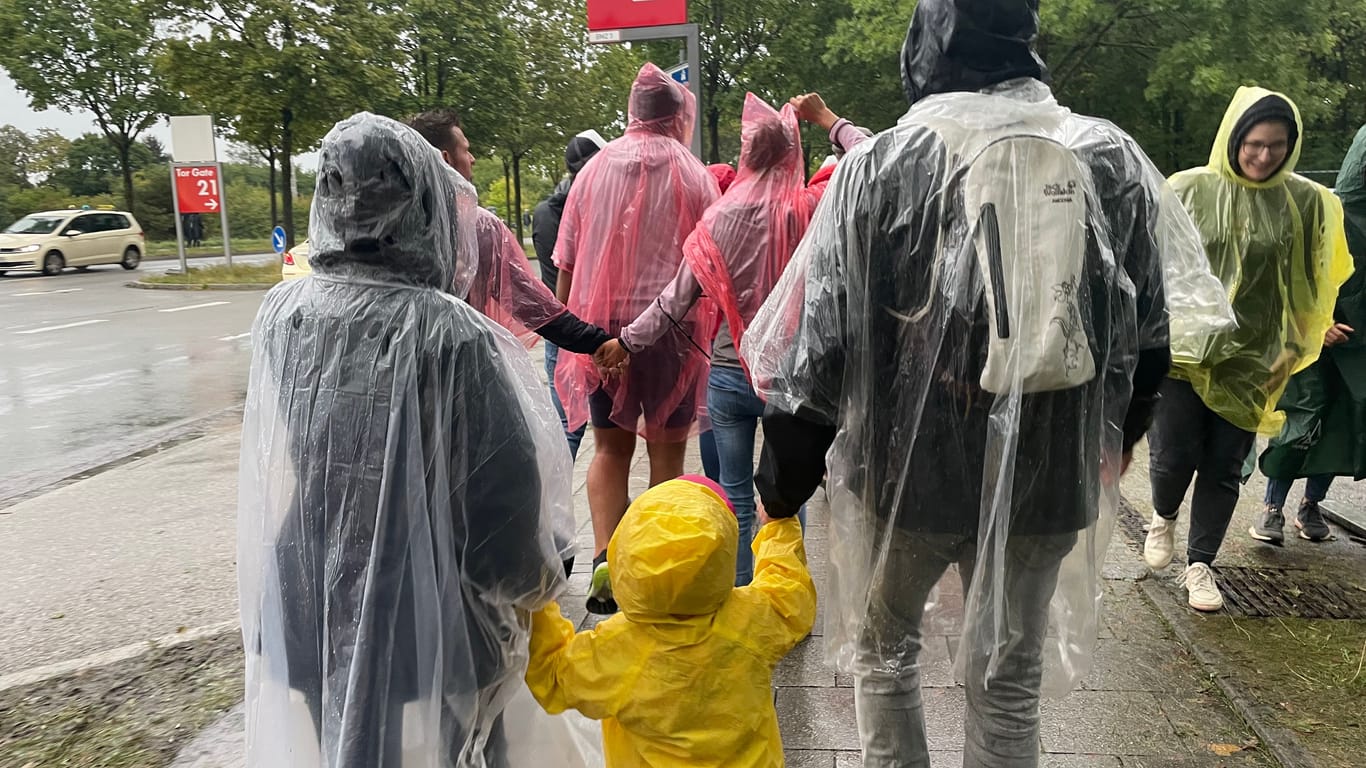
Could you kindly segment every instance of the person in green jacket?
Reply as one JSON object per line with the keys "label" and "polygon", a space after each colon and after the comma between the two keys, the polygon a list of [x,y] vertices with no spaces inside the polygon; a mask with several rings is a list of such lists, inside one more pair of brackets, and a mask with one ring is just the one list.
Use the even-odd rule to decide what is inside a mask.
{"label": "person in green jacket", "polygon": [[1224,603],[1210,568],[1222,544],[1239,495],[1243,465],[1259,433],[1277,435],[1285,419],[1275,408],[1290,377],[1317,361],[1325,334],[1331,327],[1338,288],[1352,271],[1343,231],[1342,206],[1328,189],[1294,173],[1303,141],[1303,125],[1297,108],[1286,96],[1258,88],[1239,88],[1223,119],[1207,165],[1175,174],[1170,183],[1201,232],[1211,269],[1226,287],[1239,326],[1195,339],[1173,340],[1171,373],[1162,386],[1150,438],[1150,476],[1154,513],[1145,547],[1145,562],[1155,570],[1172,562],[1177,512],[1194,479],[1186,569],[1181,580],[1193,609],[1218,611]]}
{"label": "person in green jacket", "polygon": [[1339,291],[1333,325],[1327,332],[1319,361],[1292,378],[1278,405],[1286,414],[1286,425],[1261,456],[1260,465],[1268,480],[1263,517],[1249,532],[1255,539],[1281,545],[1285,520],[1282,510],[1295,478],[1307,478],[1305,492],[1295,523],[1300,537],[1314,542],[1329,538],[1330,531],[1319,508],[1335,476],[1366,477],[1366,335],[1358,334],[1356,329],[1366,329],[1366,125],[1357,134],[1337,177],[1335,192],[1344,207],[1347,243],[1357,269]]}

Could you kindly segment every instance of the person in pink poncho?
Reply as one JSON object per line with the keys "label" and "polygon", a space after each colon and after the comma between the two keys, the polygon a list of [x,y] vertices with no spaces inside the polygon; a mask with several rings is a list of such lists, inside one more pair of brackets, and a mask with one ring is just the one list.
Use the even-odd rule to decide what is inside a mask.
{"label": "person in pink poncho", "polygon": [[[493,211],[478,206],[475,210],[474,226],[476,232],[478,264],[473,281],[464,297],[467,303],[514,334],[530,349],[540,336],[561,348],[577,352],[592,353],[611,338],[606,332],[569,312],[532,270],[532,265],[519,239]],[[474,158],[459,114],[450,108],[426,111],[412,118],[409,125],[441,153],[443,161],[468,181],[472,181]]]}
{"label": "person in pink poncho", "polygon": [[[736,586],[748,585],[753,575],[753,557],[750,546],[755,520],[753,462],[756,427],[765,405],[754,391],[737,350],[745,330],[780,277],[802,237],[834,169],[825,168],[807,185],[797,116],[832,127],[837,120],[815,93],[797,98],[779,111],[748,93],[742,117],[742,148],[738,176],[724,196],[710,207],[684,245],[685,262],[671,284],[643,313],[598,353],[599,363],[614,366],[629,353],[632,357],[644,355],[668,329],[704,295],[721,307],[723,319],[711,353],[707,404],[720,460],[720,483],[735,506],[740,529],[736,568]],[[850,149],[867,136],[845,120],[848,131],[835,139],[847,141]]]}
{"label": "person in pink poncho", "polygon": [[[694,96],[652,64],[643,66],[632,87],[625,135],[609,143],[581,172],[566,201],[554,257],[559,271],[557,295],[575,315],[615,333],[636,317],[673,278],[682,260],[683,243],[719,192],[715,179],[687,149],[696,108]],[[561,358],[555,379],[571,429],[588,422],[593,426],[596,451],[588,474],[588,494],[597,554],[587,608],[596,613],[615,613],[605,555],[606,546],[628,505],[628,477],[638,435],[648,443],[651,487],[682,474],[686,442],[703,401],[708,363],[703,347],[715,330],[715,310],[707,303],[676,319],[649,351],[603,375],[588,354]]]}

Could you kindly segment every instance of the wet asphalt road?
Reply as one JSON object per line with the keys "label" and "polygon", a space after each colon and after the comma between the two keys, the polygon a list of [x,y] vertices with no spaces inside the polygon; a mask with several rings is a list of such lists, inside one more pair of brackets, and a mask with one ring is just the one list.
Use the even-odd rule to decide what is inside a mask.
{"label": "wet asphalt road", "polygon": [[137,274],[177,268],[176,260],[147,263],[134,274],[114,265],[49,277],[20,273],[0,276],[0,500],[48,484],[94,465],[146,447],[171,426],[218,413],[243,401],[250,358],[249,328],[265,292],[152,291],[125,287]]}

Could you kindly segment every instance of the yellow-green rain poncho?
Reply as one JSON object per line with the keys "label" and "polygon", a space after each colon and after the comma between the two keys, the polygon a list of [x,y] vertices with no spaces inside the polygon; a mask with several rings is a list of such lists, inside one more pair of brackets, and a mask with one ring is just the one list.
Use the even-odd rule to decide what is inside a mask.
{"label": "yellow-green rain poncho", "polygon": [[[1210,409],[1239,428],[1272,436],[1280,431],[1285,416],[1274,409],[1290,376],[1318,360],[1325,331],[1330,327],[1338,289],[1353,271],[1344,235],[1342,205],[1328,189],[1294,173],[1305,137],[1299,111],[1287,97],[1261,88],[1239,88],[1222,121],[1207,166],[1177,173],[1170,182],[1200,230],[1212,271],[1226,287],[1239,327],[1208,336],[1172,341],[1173,376],[1188,381]],[[1299,137],[1280,170],[1264,182],[1254,182],[1237,174],[1230,158],[1238,149],[1230,146],[1240,118],[1262,99],[1274,96],[1283,99],[1294,112]]]}
{"label": "yellow-green rain poncho", "polygon": [[608,559],[614,595],[622,611],[590,631],[577,633],[553,603],[533,617],[527,684],[546,710],[555,714],[571,708],[601,721],[607,765],[611,768],[646,766],[765,768],[783,765],[783,752],[770,682],[774,667],[813,628],[817,593],[806,566],[800,523],[792,518],[765,524],[754,539],[755,575],[749,587],[733,587],[738,526],[729,506],[716,491],[687,479],[677,479],[652,488],[633,503],[608,545]]}

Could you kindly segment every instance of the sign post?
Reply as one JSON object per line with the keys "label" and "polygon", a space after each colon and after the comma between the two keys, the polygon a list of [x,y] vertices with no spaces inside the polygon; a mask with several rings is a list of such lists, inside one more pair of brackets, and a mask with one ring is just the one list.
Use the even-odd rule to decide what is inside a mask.
{"label": "sign post", "polygon": [[687,0],[588,0],[589,42],[593,44],[615,44],[664,39],[685,39],[687,48],[687,69],[670,71],[671,77],[687,85],[695,97],[697,104],[691,149],[694,155],[701,158],[702,108],[700,85],[700,42],[698,25],[687,23]]}
{"label": "sign post", "polygon": [[221,166],[217,160],[212,118],[206,115],[192,116],[175,116],[170,118],[171,131],[173,200],[178,246],[182,273],[188,269],[184,243],[184,234],[181,219],[182,214],[218,214],[220,218],[224,252],[228,266],[232,267],[232,258],[226,198],[222,184]]}

